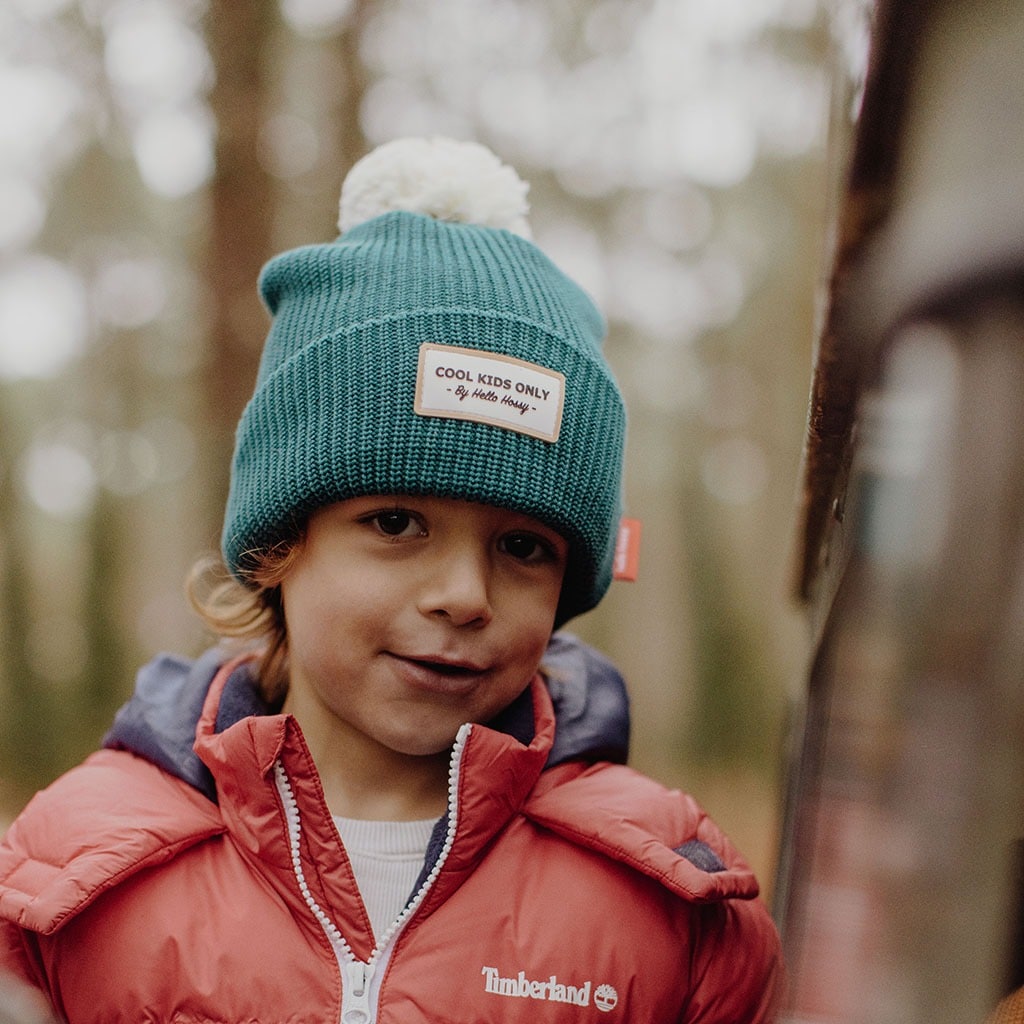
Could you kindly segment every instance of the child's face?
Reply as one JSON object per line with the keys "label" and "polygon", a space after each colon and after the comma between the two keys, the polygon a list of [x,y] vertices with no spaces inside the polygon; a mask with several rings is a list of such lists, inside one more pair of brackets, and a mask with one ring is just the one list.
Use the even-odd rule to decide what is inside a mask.
{"label": "child's face", "polygon": [[449,748],[461,723],[488,721],[519,695],[535,673],[550,638],[567,560],[568,544],[559,534],[528,516],[485,505],[438,497],[375,496],[345,500],[314,513],[297,559],[282,585],[289,642],[289,694],[285,708],[298,714],[301,725],[371,756],[375,747],[403,755],[433,755]]}

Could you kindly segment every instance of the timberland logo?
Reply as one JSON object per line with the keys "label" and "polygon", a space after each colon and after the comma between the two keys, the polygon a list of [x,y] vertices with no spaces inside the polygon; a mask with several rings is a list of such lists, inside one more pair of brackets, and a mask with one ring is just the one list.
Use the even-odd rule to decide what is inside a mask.
{"label": "timberland logo", "polygon": [[486,966],[481,969],[485,980],[485,992],[507,997],[525,998],[587,1006],[593,1005],[603,1012],[608,1012],[614,1009],[618,1001],[618,994],[611,985],[601,984],[592,991],[591,980],[577,986],[560,983],[555,975],[546,980],[534,980],[527,978],[524,971],[520,971],[516,977],[501,977],[497,968]]}

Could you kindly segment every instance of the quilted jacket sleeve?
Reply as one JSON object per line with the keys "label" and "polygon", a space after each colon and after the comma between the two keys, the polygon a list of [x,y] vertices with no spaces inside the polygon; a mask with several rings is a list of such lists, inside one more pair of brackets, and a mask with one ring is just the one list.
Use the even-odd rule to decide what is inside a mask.
{"label": "quilted jacket sleeve", "polygon": [[34,949],[34,937],[8,921],[0,920],[0,1024],[46,1024],[54,1020],[42,991],[45,985]]}
{"label": "quilted jacket sleeve", "polygon": [[682,1020],[687,1024],[769,1024],[774,1021],[782,1003],[785,976],[778,934],[763,904],[758,900],[728,900],[702,906],[694,917],[693,953],[690,968],[691,997]]}

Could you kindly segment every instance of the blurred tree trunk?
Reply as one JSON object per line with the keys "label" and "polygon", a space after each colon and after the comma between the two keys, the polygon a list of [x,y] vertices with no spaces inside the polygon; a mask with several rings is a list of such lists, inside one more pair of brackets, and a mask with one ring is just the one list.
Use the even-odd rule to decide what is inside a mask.
{"label": "blurred tree trunk", "polygon": [[38,708],[38,687],[27,656],[25,640],[31,625],[25,596],[28,590],[27,544],[9,459],[21,448],[20,425],[8,413],[5,402],[0,404],[0,435],[3,439],[4,475],[0,489],[0,615],[0,704],[4,708],[0,717],[0,749],[4,754],[1,769],[5,781],[19,785],[33,769],[24,763],[38,747],[43,715]]}
{"label": "blurred tree trunk", "polygon": [[[212,0],[208,14],[207,41],[216,76],[209,103],[217,125],[216,168],[209,192],[208,238],[205,265],[209,313],[208,372],[204,375],[208,433],[204,449],[209,543],[218,544],[236,423],[252,391],[268,320],[257,294],[256,283],[262,264],[282,246],[324,240],[333,225],[339,186],[346,169],[366,150],[359,119],[366,78],[358,50],[363,25],[370,9],[369,0],[355,3],[341,30],[318,40],[302,39],[282,28],[276,3],[265,0],[242,4],[229,0]],[[295,189],[275,177],[260,159],[261,133],[272,115],[293,106],[312,123],[318,141],[319,159]],[[281,84],[282,77],[300,82],[303,95],[291,98]],[[315,81],[303,76],[301,67],[313,70]]]}
{"label": "blurred tree trunk", "polygon": [[209,189],[207,253],[204,265],[209,327],[209,348],[205,375],[206,439],[202,446],[209,544],[216,545],[222,516],[226,476],[224,470],[232,450],[235,425],[252,388],[267,320],[256,295],[255,281],[271,247],[273,180],[257,158],[260,128],[267,116],[269,70],[265,62],[277,16],[275,4],[267,0],[238,3],[233,0],[213,0],[207,18],[207,42],[216,77],[209,100],[216,126],[215,169]]}

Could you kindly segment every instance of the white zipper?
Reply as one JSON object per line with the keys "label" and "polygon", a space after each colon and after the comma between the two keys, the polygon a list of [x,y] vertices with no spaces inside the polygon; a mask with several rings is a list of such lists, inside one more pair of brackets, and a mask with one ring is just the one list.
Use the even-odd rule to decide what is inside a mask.
{"label": "white zipper", "polygon": [[367,961],[359,960],[337,927],[318,903],[309,889],[301,862],[300,845],[302,826],[297,802],[285,769],[280,759],[274,764],[275,781],[283,806],[287,825],[292,866],[300,893],[325,934],[335,955],[342,981],[342,1000],[340,1024],[373,1024],[377,1015],[377,1000],[383,971],[378,969],[386,964],[399,933],[423,901],[441,870],[451,848],[457,828],[457,794],[462,755],[472,728],[470,723],[460,728],[453,747],[449,770],[448,797],[448,827],[443,847],[428,876],[415,895],[380,939]]}
{"label": "white zipper", "polygon": [[367,963],[354,959],[343,962],[343,998],[341,1019],[344,1024],[366,1024],[375,1018],[375,1011],[370,1002],[370,988],[376,964],[372,959]]}

